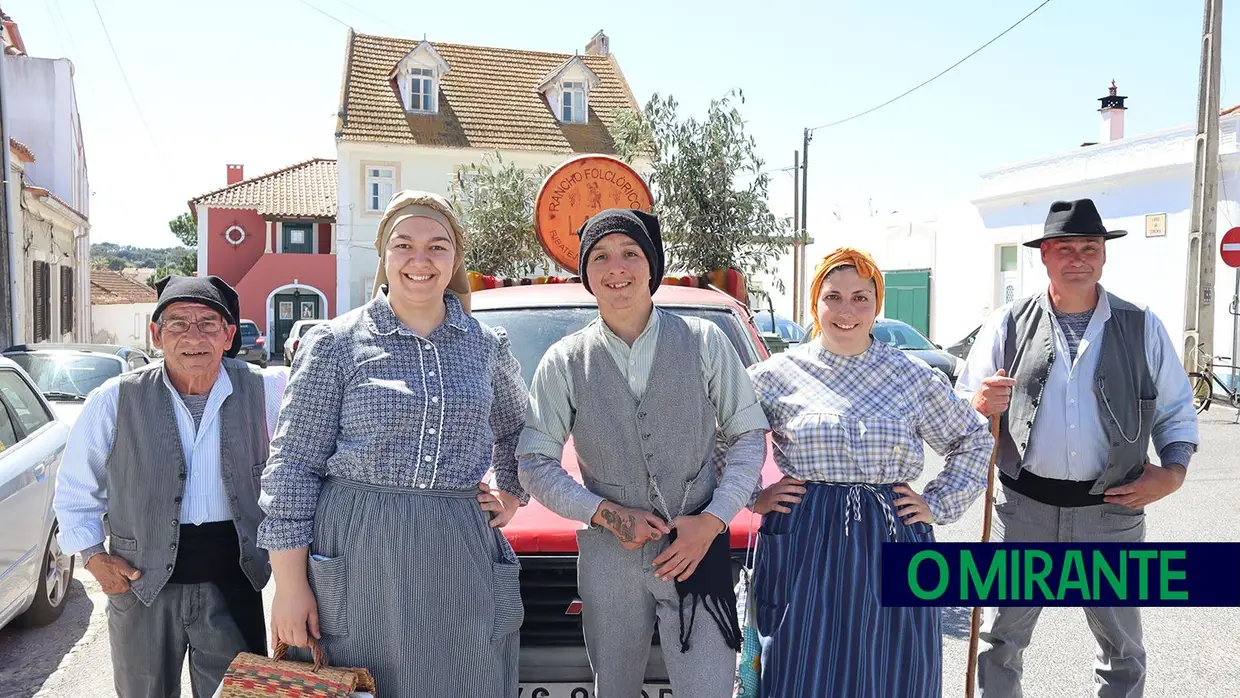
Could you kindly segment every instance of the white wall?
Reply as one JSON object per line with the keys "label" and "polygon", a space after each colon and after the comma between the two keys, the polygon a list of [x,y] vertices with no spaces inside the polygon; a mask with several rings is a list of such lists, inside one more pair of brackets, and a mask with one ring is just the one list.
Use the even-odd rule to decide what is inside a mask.
{"label": "white wall", "polygon": [[[988,268],[993,251],[985,239],[983,228],[975,208],[966,201],[947,204],[935,211],[890,214],[881,216],[830,221],[810,233],[814,242],[807,247],[805,255],[807,267],[804,277],[807,285],[812,281],[813,271],[824,256],[842,246],[854,247],[871,254],[884,272],[930,268],[930,339],[946,346],[964,337],[989,314],[992,304],[976,295],[977,275]],[[791,317],[793,261],[789,253],[778,261],[778,275],[784,282],[784,292],[775,291],[771,278],[759,280],[771,293],[777,313]],[[804,316],[806,327],[812,322],[807,304]],[[808,301],[808,289],[802,289],[802,301]]]}
{"label": "white wall", "polygon": [[9,112],[10,136],[28,146],[34,153],[36,161],[26,166],[26,175],[34,184],[48,189],[85,216],[89,217],[89,188],[82,136],[73,81],[73,66],[67,58],[51,59],[24,56],[4,56],[7,96],[4,104]]}
{"label": "white wall", "polygon": [[130,346],[146,351],[150,349],[148,338],[148,324],[156,306],[155,302],[134,304],[92,305],[91,310],[91,341],[102,343],[111,343]]}
{"label": "white wall", "polygon": [[[496,151],[476,149],[423,148],[375,143],[346,142],[338,142],[338,197],[339,209],[337,221],[337,313],[343,313],[364,303],[369,299],[378,257],[374,247],[377,227],[383,212],[369,213],[365,211],[364,189],[365,185],[364,167],[370,164],[397,167],[396,191],[407,189],[428,191],[448,197],[450,183],[458,167],[469,164],[481,164],[484,158]],[[543,165],[556,167],[577,154],[533,151],[500,151],[504,162],[530,169]]]}

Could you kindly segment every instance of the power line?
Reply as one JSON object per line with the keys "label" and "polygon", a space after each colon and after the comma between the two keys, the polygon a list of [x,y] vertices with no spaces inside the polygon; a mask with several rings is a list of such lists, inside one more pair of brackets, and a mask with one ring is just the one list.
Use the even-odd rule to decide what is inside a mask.
{"label": "power line", "polygon": [[907,96],[938,79],[968,60],[1017,27],[1048,4],[1052,0],[1045,0],[1019,20],[985,43],[944,70],[910,89],[874,107],[848,117],[823,125],[814,127],[809,130],[814,131],[834,127],[872,113],[889,105]]}
{"label": "power line", "polygon": [[143,113],[117,53],[96,0],[92,0],[92,4],[100,21],[100,25],[122,76],[125,85],[140,119],[156,151],[162,159],[163,154]]}
{"label": "power line", "polygon": [[67,56],[67,50],[61,36],[59,28],[55,19],[52,15],[52,11],[50,5],[50,0],[44,3],[45,10],[52,25],[59,46],[61,50],[61,56]]}
{"label": "power line", "polygon": [[345,22],[305,0],[300,0],[298,1],[315,11],[329,18],[347,28],[351,28],[351,25]]}
{"label": "power line", "polygon": [[384,25],[396,31],[401,34],[411,38],[412,34],[402,27],[397,26],[380,16],[372,13],[345,0],[337,0],[339,3],[351,8],[360,13],[378,21]]}

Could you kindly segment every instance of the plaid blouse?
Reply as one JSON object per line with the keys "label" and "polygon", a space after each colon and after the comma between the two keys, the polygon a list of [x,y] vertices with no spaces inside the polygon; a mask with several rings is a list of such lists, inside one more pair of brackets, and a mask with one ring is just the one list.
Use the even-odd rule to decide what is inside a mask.
{"label": "plaid blouse", "polygon": [[923,440],[946,459],[943,471],[926,485],[922,493],[938,525],[956,521],[983,490],[993,442],[985,419],[955,393],[938,371],[884,343],[876,342],[862,355],[847,357],[830,353],[814,340],[750,368],[755,390],[771,425],[775,459],[783,473],[805,481],[883,484],[911,482],[921,475],[924,464]]}
{"label": "plaid blouse", "polygon": [[446,292],[447,315],[443,324],[423,339],[397,320],[384,293],[360,308],[313,329],[297,352],[263,477],[260,505],[268,516],[258,529],[258,545],[271,551],[309,546],[322,481],[327,475],[378,485],[427,489],[474,489],[492,467],[498,488],[529,501],[517,478],[516,448],[529,396],[505,331],[488,329],[464,312],[456,296]]}

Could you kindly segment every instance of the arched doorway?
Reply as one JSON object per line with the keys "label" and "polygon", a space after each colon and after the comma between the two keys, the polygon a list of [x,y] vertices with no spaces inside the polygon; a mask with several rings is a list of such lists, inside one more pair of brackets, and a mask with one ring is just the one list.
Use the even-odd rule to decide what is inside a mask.
{"label": "arched doorway", "polygon": [[284,344],[294,324],[301,320],[324,319],[328,317],[328,306],[325,294],[316,288],[303,284],[291,284],[274,289],[269,296],[267,303],[268,322],[267,326],[270,337],[270,355],[274,358],[283,354]]}

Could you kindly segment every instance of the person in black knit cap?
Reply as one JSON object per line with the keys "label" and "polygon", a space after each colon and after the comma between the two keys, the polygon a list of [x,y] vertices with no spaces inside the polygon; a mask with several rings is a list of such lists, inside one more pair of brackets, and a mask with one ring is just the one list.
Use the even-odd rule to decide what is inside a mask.
{"label": "person in black knit cap", "polygon": [[[531,383],[531,406],[517,451],[522,486],[550,510],[590,526],[579,533],[579,591],[583,604],[585,640],[598,698],[640,695],[656,619],[672,689],[679,698],[731,697],[740,637],[729,555],[728,523],[745,507],[760,478],[768,424],[742,363],[723,331],[708,320],[682,316],[655,306],[652,299],[664,274],[664,256],[658,218],[640,211],[611,208],[593,216],[579,229],[581,282],[598,300],[600,318],[554,345],[543,358]],[[560,464],[562,449],[572,435],[584,484],[579,484]]]}

